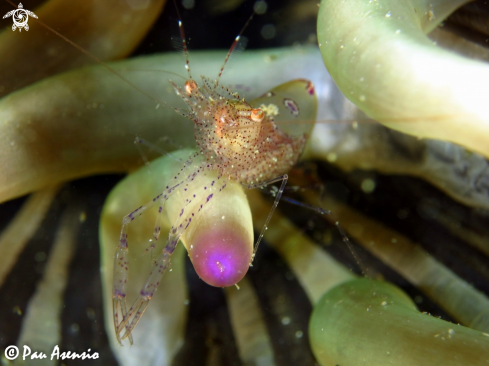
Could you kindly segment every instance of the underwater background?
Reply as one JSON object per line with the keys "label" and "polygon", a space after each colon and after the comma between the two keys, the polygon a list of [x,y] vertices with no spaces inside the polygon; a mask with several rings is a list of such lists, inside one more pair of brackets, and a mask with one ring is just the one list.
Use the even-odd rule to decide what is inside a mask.
{"label": "underwater background", "polygon": [[[416,139],[386,129],[362,132],[365,117],[351,107],[331,81],[328,103],[338,101],[333,108],[336,121],[318,121],[331,127],[346,143],[357,138],[365,144],[342,161],[339,144],[322,154],[307,150],[305,159],[291,174],[291,189],[283,193],[291,199],[332,210],[350,238],[356,258],[344,243],[336,226],[308,208],[280,201],[279,212],[296,227],[294,232],[305,237],[355,275],[388,281],[406,292],[420,311],[456,324],[462,321],[444,308],[445,296],[437,301],[437,295],[416,282],[418,268],[389,263],[383,255],[356,240],[375,224],[377,235],[391,238],[392,246],[405,239],[441,264],[486,301],[489,294],[489,239],[487,187],[489,172],[486,159],[465,149],[444,145],[428,146]],[[72,252],[64,255],[66,268],[60,272],[65,281],[60,311],[52,316],[57,316],[60,350],[80,352],[90,349],[99,353],[100,359],[90,361],[66,360],[64,364],[116,365],[123,355],[111,350],[104,319],[103,296],[100,268],[99,220],[106,196],[124,176],[122,167],[108,172],[64,182],[51,190],[44,188],[45,211],[37,223],[28,223],[28,218],[14,228],[13,221],[31,201],[25,196],[3,202],[0,206],[0,250],[30,229],[32,234],[18,254],[11,269],[0,279],[0,347],[2,364],[10,364],[2,354],[9,345],[18,344],[26,325],[27,308],[43,284],[43,278],[62,228],[72,225]],[[267,344],[261,358],[245,360],[239,328],[229,291],[209,286],[198,278],[189,259],[185,255],[186,302],[181,304],[186,311],[182,342],[171,357],[171,365],[319,365],[310,347],[309,322],[314,306],[308,292],[290,262],[278,251],[272,222],[247,276],[253,301],[261,315],[262,323],[252,323],[247,331]],[[224,73],[232,74],[254,73],[259,78],[268,78],[267,72],[260,73],[260,63],[254,63],[250,69],[241,69],[239,61],[248,51],[278,47],[298,48],[317,45],[316,28],[317,2],[268,1],[266,14],[255,16],[244,33],[249,42],[242,55],[234,55]],[[184,8],[178,3],[187,38],[191,68],[200,62],[194,50],[227,50],[253,11],[254,1],[196,1]],[[148,33],[129,57],[173,51],[171,35],[178,35],[177,16],[173,2],[168,2]],[[453,14],[444,26],[449,32],[480,44],[486,43],[487,37],[474,25],[480,17],[487,17],[487,7],[479,2]],[[350,162],[366,154],[363,148],[371,152],[377,162],[404,161],[406,169],[389,173],[366,163],[364,169]],[[140,136],[168,150],[188,146],[194,136],[171,136],[168,142],[163,134]],[[131,158],[121,163],[128,171],[145,164],[135,146]],[[40,337],[49,325],[41,318],[28,324]],[[252,197],[250,202],[265,200],[267,209],[259,205],[253,209],[266,214],[273,203],[273,197]],[[438,184],[423,178],[432,161]],[[147,70],[164,84],[170,77],[155,70]],[[448,194],[440,188],[445,180],[453,182],[445,186],[457,192]],[[25,3],[24,7],[35,11],[36,3]],[[319,282],[325,274],[319,270],[314,274]],[[138,132],[127,136],[129,147]],[[2,3],[0,11],[7,12],[11,7]],[[10,22],[6,22],[4,33],[11,32]],[[179,75],[184,75],[182,55]],[[159,154],[150,151],[145,153],[151,158]],[[370,222],[355,218],[356,212]],[[440,161],[453,168],[444,170]],[[482,316],[487,322],[489,307]],[[242,88],[255,88],[245,82]],[[33,360],[32,365],[48,361]],[[114,77],[112,83],[124,83]],[[298,76],[286,74],[287,80]],[[123,364],[138,363],[128,359]],[[127,344],[123,352],[131,352]],[[60,139],[64,124],[60,124]]]}

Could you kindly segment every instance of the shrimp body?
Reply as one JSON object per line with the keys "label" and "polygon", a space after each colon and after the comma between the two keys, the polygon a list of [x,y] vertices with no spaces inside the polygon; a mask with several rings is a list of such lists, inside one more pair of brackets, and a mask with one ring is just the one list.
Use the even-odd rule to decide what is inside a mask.
{"label": "shrimp body", "polygon": [[[175,171],[171,180],[162,193],[124,217],[118,246],[114,262],[113,297],[114,324],[118,341],[128,337],[131,342],[131,333],[144,312],[170,262],[171,256],[179,240],[183,240],[195,269],[200,278],[211,285],[221,287],[234,285],[244,277],[251,263],[266,226],[253,247],[252,237],[248,238],[237,231],[224,230],[213,224],[203,229],[198,236],[187,234],[195,231],[195,222],[201,214],[231,182],[249,188],[261,188],[275,182],[282,182],[281,189],[274,191],[275,201],[269,219],[277,205],[288,178],[285,173],[297,162],[309,134],[296,132],[293,136],[278,128],[274,121],[274,115],[281,115],[281,119],[287,119],[287,115],[297,116],[298,107],[292,101],[291,96],[301,100],[300,105],[307,111],[316,110],[316,99],[311,82],[301,79],[282,84],[250,104],[225,88],[211,87],[211,82],[203,77],[203,86],[199,87],[192,79],[186,80],[185,91],[170,81],[176,92],[189,105],[189,111],[176,111],[194,121],[195,137],[199,150],[190,155],[179,171]],[[167,213],[172,224],[165,246],[159,255],[153,258],[149,276],[132,307],[126,310],[126,285],[128,278],[128,227],[133,221],[155,205],[159,205],[158,214]],[[153,236],[157,241],[161,230],[160,219],[158,217]],[[192,244],[185,241],[193,236]],[[261,104],[257,109],[254,104]]]}
{"label": "shrimp body", "polygon": [[[241,36],[236,37],[215,82],[203,76],[200,87],[191,76],[184,32],[181,22],[179,22],[188,75],[183,89],[170,81],[173,88],[188,106],[188,111],[174,110],[194,122],[194,135],[200,151],[191,155],[161,194],[124,217],[119,242],[114,261],[113,296],[113,317],[117,340],[128,338],[132,342],[131,333],[146,309],[170,263],[170,258],[183,234],[193,231],[195,221],[198,216],[230,182],[250,188],[262,188],[272,183],[281,182],[281,187],[274,192],[275,202],[267,220],[267,224],[280,199],[288,178],[286,173],[298,160],[307,139],[307,133],[298,133],[291,135],[277,128],[274,121],[274,115],[290,115],[295,118],[299,113],[298,105],[294,100],[296,96],[300,97],[307,109],[316,108],[316,99],[312,82],[302,79],[283,84],[258,99],[263,103],[257,108],[248,103],[238,95],[219,85],[219,80],[231,53]],[[252,262],[259,243],[266,229],[265,225],[255,245],[236,231],[224,230],[212,224],[193,244],[185,244],[197,274],[210,285],[222,287],[234,285],[243,278]],[[136,300],[130,309],[126,309],[126,285],[128,278],[128,225],[137,217],[159,203],[158,216],[154,231],[154,239],[158,240],[161,231],[160,222],[165,206],[180,205],[171,221],[173,222],[165,246],[159,255],[153,258],[150,273]],[[210,178],[209,183],[203,183],[202,178]]]}
{"label": "shrimp body", "polygon": [[210,169],[219,171],[223,175],[244,185],[251,186],[259,185],[284,174],[298,161],[307,140],[307,134],[302,134],[294,137],[280,130],[274,122],[273,114],[260,108],[254,108],[237,94],[230,92],[227,88],[214,86],[209,79],[202,77],[203,84],[200,88],[193,80],[188,80],[185,86],[192,85],[185,93],[175,84],[171,83],[177,94],[181,96],[189,107],[189,113],[181,113],[195,123],[194,131],[196,142]]}

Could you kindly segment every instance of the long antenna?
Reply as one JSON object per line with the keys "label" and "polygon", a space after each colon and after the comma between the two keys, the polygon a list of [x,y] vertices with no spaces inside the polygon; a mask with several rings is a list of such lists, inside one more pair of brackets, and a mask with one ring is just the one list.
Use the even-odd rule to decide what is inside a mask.
{"label": "long antenna", "polygon": [[253,18],[255,14],[255,9],[235,39],[228,52],[224,61],[224,62],[221,67],[217,78],[215,84],[216,88],[219,84],[220,79],[223,73],[225,66],[227,63],[232,53],[236,47],[243,33]]}
{"label": "long antenna", "polygon": [[[102,65],[112,73],[127,83],[142,94],[149,98],[158,104],[166,106],[166,102],[158,100],[138,87],[133,83],[119,73],[110,66],[89,52],[66,37],[61,34],[38,19],[32,18],[42,26],[48,30],[55,34],[68,43],[98,63]],[[17,8],[17,6],[11,0],[5,0],[14,7]]]}
{"label": "long antenna", "polygon": [[185,67],[187,71],[188,75],[188,79],[192,79],[190,68],[186,38],[183,25],[181,16],[177,5],[176,0],[174,0],[174,3],[178,18],[178,22],[180,34],[182,41],[183,48],[186,62]]}

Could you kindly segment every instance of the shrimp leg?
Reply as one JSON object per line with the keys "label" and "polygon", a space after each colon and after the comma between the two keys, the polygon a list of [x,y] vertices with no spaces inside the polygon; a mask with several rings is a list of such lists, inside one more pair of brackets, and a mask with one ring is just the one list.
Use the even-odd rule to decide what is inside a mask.
{"label": "shrimp leg", "polygon": [[[122,227],[119,242],[114,261],[113,304],[113,313],[114,327],[116,330],[118,343],[121,343],[118,330],[122,324],[127,322],[126,293],[126,284],[128,280],[129,261],[128,258],[129,253],[127,229],[129,224],[137,217],[140,216],[159,202],[160,204],[157,221],[155,225],[154,236],[156,239],[158,237],[160,228],[159,224],[164,202],[174,189],[184,182],[181,182],[153,199],[153,200],[142,206],[124,217],[122,223]],[[129,340],[132,345],[132,337],[129,336]],[[119,319],[119,314],[122,314],[122,320]],[[153,260],[153,268],[155,262]]]}
{"label": "shrimp leg", "polygon": [[[206,175],[205,171],[208,164],[204,163],[183,182],[185,184],[182,190],[189,193],[186,199],[183,207],[176,216],[178,216],[169,233],[166,244],[160,255],[152,260],[152,265],[150,274],[132,307],[123,316],[121,323],[116,326],[116,332],[118,337],[122,340],[131,336],[132,331],[141,318],[156,290],[165,272],[169,265],[171,256],[182,235],[187,229],[191,223],[193,218],[202,210],[203,206],[213,198],[214,194],[212,191],[219,192],[223,190],[226,186],[226,182],[225,178],[219,185],[214,186],[214,182],[220,181],[223,176],[218,176],[216,181],[211,182],[212,187],[201,186],[201,180],[196,180],[198,175]],[[157,238],[159,234],[159,225],[155,229],[154,237]],[[160,198],[160,200],[168,200],[169,194]],[[162,209],[161,205],[157,214],[161,215]],[[125,305],[121,305],[121,310],[124,310]],[[122,336],[119,334],[125,330]]]}
{"label": "shrimp leg", "polygon": [[[126,286],[128,279],[129,264],[128,255],[129,254],[127,228],[130,223],[158,203],[160,204],[157,218],[153,235],[156,241],[160,233],[161,216],[165,202],[181,185],[188,184],[194,180],[200,170],[195,171],[194,164],[194,160],[199,154],[195,154],[185,162],[184,166],[181,170],[174,178],[177,183],[171,186],[167,186],[165,191],[144,205],[138,208],[123,218],[120,237],[114,261],[113,290],[112,296],[113,300],[113,318],[118,342],[121,343],[120,333],[127,324],[126,334],[125,332],[123,339],[128,337],[132,345],[132,338],[130,334],[142,314],[142,313],[128,325],[129,318],[136,316],[135,307],[136,303],[127,312],[126,301]],[[182,232],[173,239],[171,239],[172,233],[176,234],[179,230],[172,229],[166,246],[162,253],[156,258],[152,260],[152,269],[150,277],[145,287],[141,292],[140,297],[143,296],[148,302],[156,288],[160,280],[152,282],[154,276],[161,278],[165,270],[169,263],[169,259]],[[182,180],[181,175],[185,176],[189,170],[193,172]],[[145,307],[139,309],[144,311]]]}
{"label": "shrimp leg", "polygon": [[281,185],[277,192],[274,194],[275,198],[274,203],[269,213],[265,223],[260,233],[260,235],[255,244],[253,249],[252,260],[254,259],[256,252],[261,241],[268,227],[267,227],[269,222],[272,217],[275,210],[278,205],[288,180],[288,176],[289,175],[285,174],[280,176],[264,182],[256,184],[247,185],[247,188],[250,189],[262,188],[277,182],[282,181]]}
{"label": "shrimp leg", "polygon": [[[131,342],[131,333],[141,318],[156,290],[164,274],[170,263],[171,256],[178,242],[194,219],[198,216],[205,205],[213,200],[214,195],[225,189],[229,179],[218,174],[214,177],[212,172],[212,166],[204,161],[199,163],[198,157],[195,162],[184,167],[176,179],[181,175],[186,178],[170,188],[146,204],[124,218],[120,242],[116,256],[116,267],[114,271],[113,306],[114,326],[119,343],[127,337]],[[165,246],[159,255],[152,260],[150,273],[131,308],[127,311],[125,299],[125,285],[127,281],[127,256],[128,252],[127,237],[127,226],[136,216],[140,216],[159,201],[160,205],[153,234],[154,240],[158,239],[160,232],[160,217],[164,208],[170,218],[176,218],[170,231]],[[201,250],[202,254],[212,251],[212,240],[206,240],[195,246],[187,245],[187,251],[198,250],[203,245],[211,245]],[[241,274],[240,261],[234,261],[227,272],[225,270],[227,266],[221,263],[219,274],[236,271]],[[205,255],[197,255],[192,261],[204,261],[203,266],[212,266],[212,262],[205,261]],[[225,253],[220,256],[228,258],[230,253],[221,248]],[[249,259],[245,259],[246,268],[249,263]]]}
{"label": "shrimp leg", "polygon": [[[117,337],[119,342],[127,337],[131,342],[131,332],[137,324],[146,309],[148,304],[157,288],[161,279],[167,268],[170,262],[170,259],[183,230],[176,235],[171,235],[165,247],[160,255],[152,261],[152,266],[150,274],[147,281],[133,305],[125,315],[123,312],[123,318],[121,323],[116,328]],[[125,309],[125,302],[123,302],[121,309]],[[125,328],[125,332],[120,338],[120,334]],[[114,304],[114,312],[115,308],[118,304]]]}

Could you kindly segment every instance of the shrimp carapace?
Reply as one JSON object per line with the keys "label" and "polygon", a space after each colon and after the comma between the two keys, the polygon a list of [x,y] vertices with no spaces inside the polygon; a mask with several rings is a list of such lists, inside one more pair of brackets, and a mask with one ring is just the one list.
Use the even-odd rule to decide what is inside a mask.
{"label": "shrimp carapace", "polygon": [[[289,133],[278,127],[276,120],[285,121],[296,120],[300,114],[299,105],[306,110],[310,108],[316,109],[316,101],[313,84],[308,80],[300,79],[285,83],[266,93],[252,103],[247,102],[236,94],[223,87],[214,88],[214,83],[202,76],[202,86],[197,86],[194,80],[188,80],[185,84],[185,93],[175,83],[171,82],[176,92],[186,103],[190,110],[181,113],[193,121],[196,141],[210,168],[220,171],[223,175],[247,185],[251,185],[265,182],[287,172],[298,161],[313,125],[312,123],[297,123],[299,127]],[[285,124],[284,127],[290,129],[291,124]]]}

